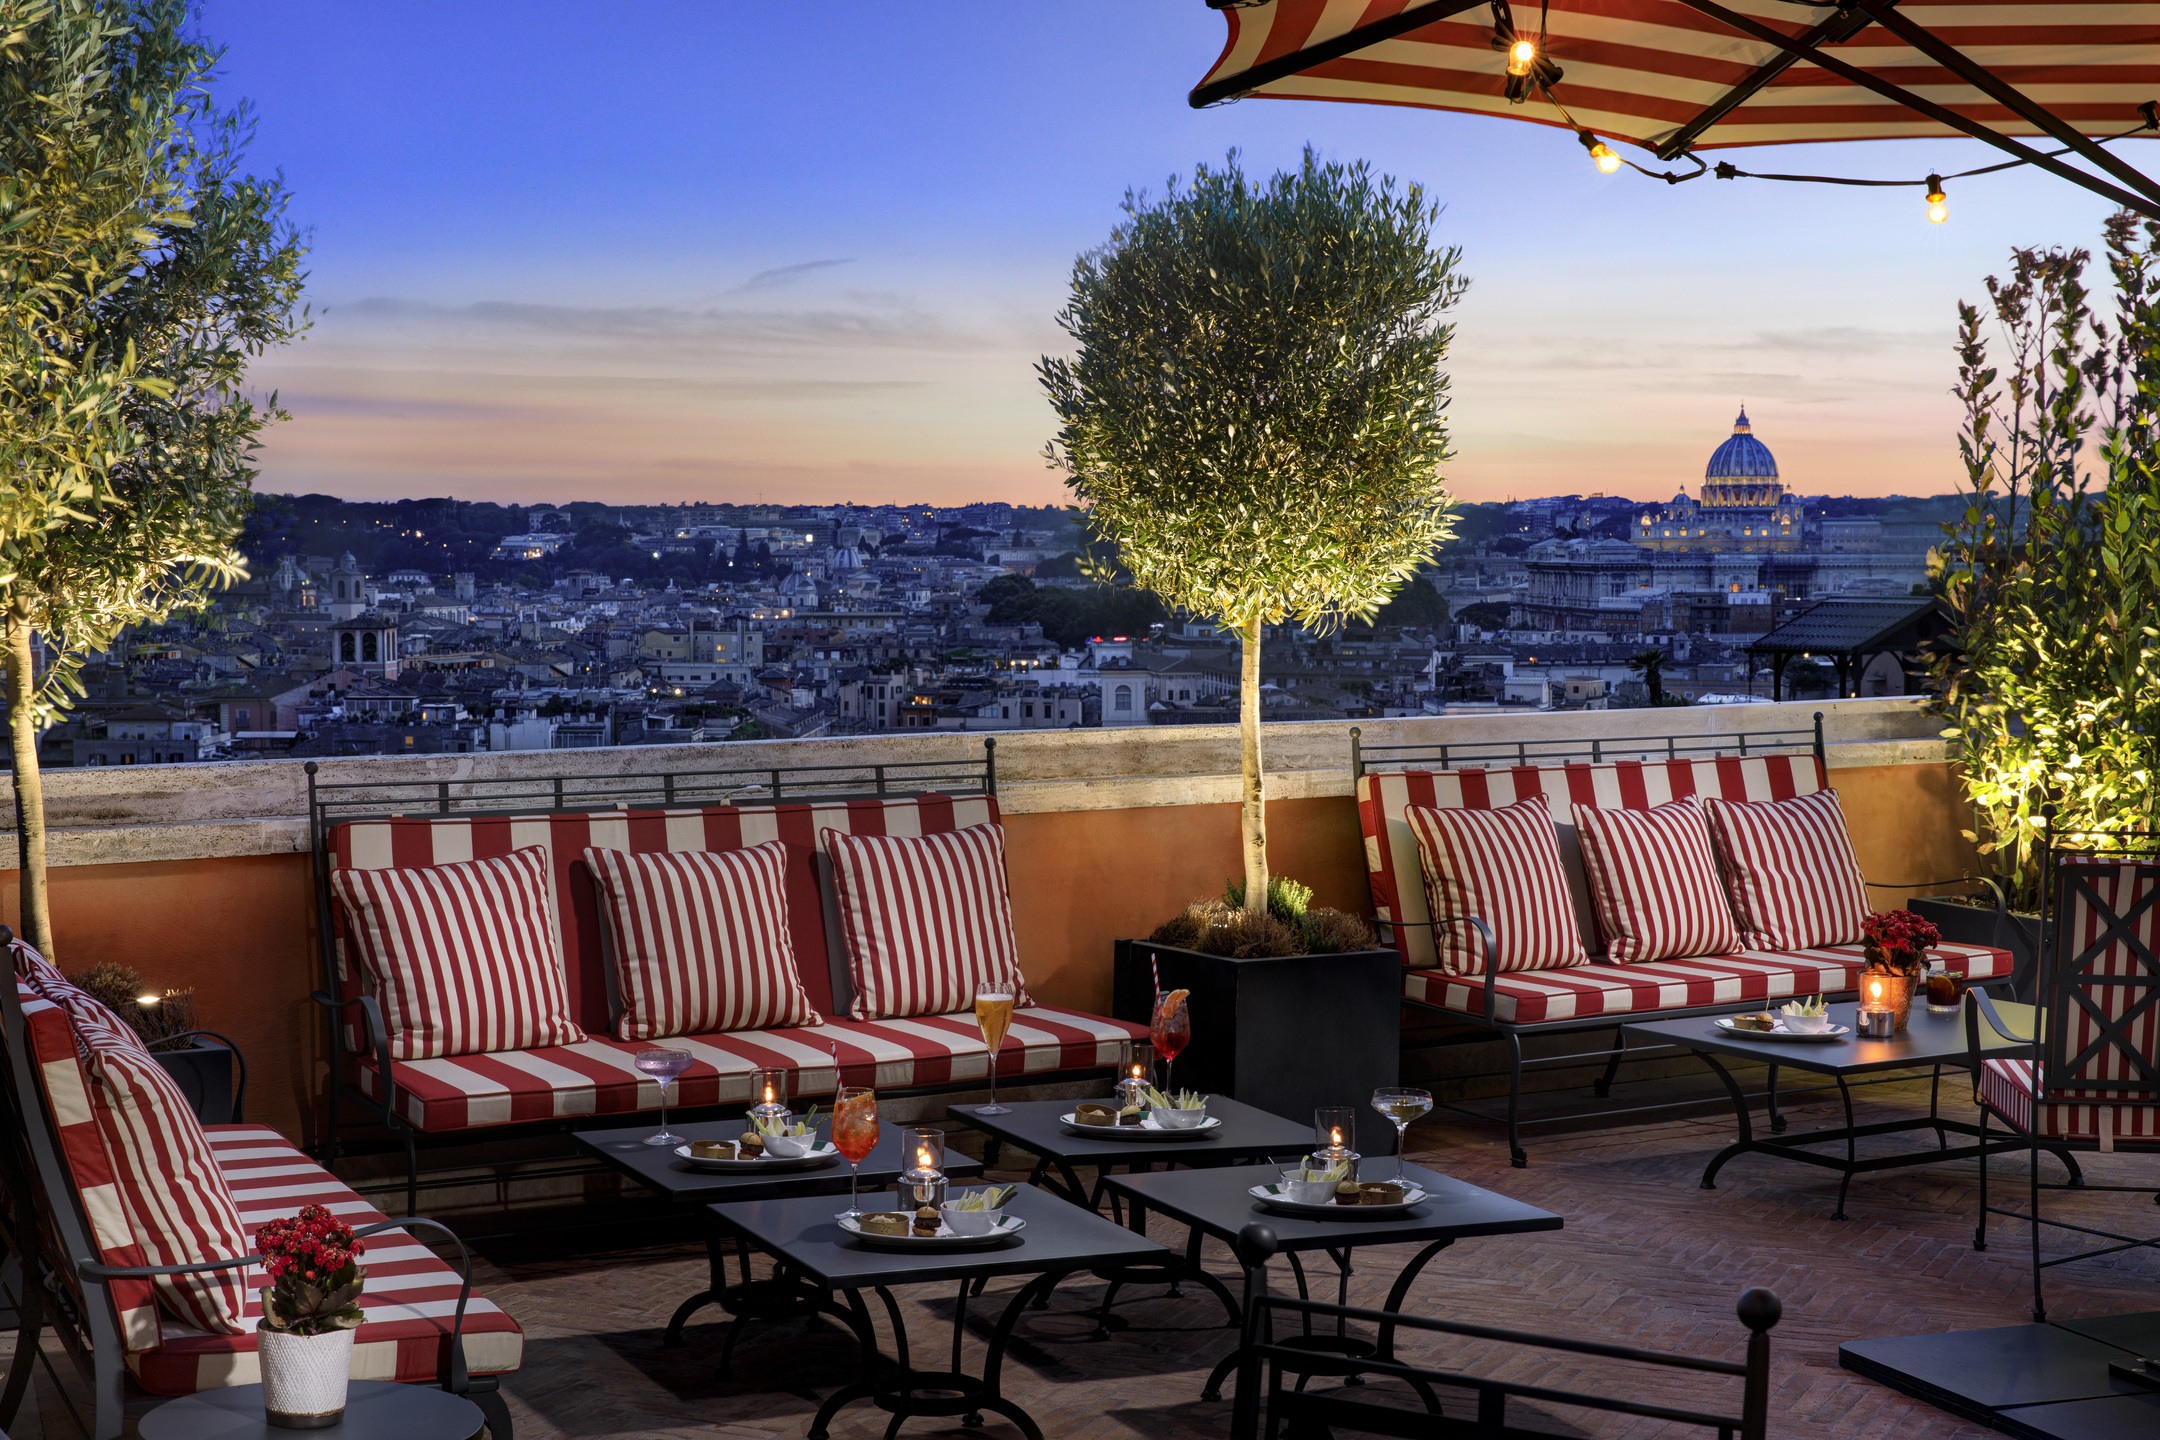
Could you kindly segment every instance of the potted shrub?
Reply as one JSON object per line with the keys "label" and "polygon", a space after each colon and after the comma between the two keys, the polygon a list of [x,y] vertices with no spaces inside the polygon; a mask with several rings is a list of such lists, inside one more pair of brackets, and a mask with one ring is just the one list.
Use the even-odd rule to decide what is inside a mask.
{"label": "potted shrub", "polygon": [[2014,249],[2008,279],[1989,278],[1990,307],[1960,304],[1958,391],[1966,412],[1959,440],[1969,491],[1964,513],[1947,527],[1934,578],[1954,622],[1933,660],[1934,676],[1976,824],[1968,836],[1992,862],[2008,900],[2009,923],[1948,896],[1913,902],[1951,938],[2005,946],[2018,952],[2022,982],[2039,952],[2042,865],[2049,838],[2072,846],[2160,822],[2160,700],[2151,616],[2160,610],[2160,443],[2153,397],[2160,385],[2160,288],[2153,236],[2125,213],[2107,223],[2105,241],[2116,311],[2112,325],[2095,324],[2084,280],[2086,251]]}
{"label": "potted shrub", "polygon": [[258,1344],[267,1421],[275,1429],[322,1429],[338,1424],[343,1416],[350,1373],[354,1329],[364,1321],[359,1304],[367,1273],[357,1262],[364,1247],[352,1230],[320,1205],[309,1205],[293,1217],[265,1223],[255,1238],[272,1283],[262,1291],[263,1316],[258,1325]]}
{"label": "potted shrub", "polygon": [[[135,969],[115,962],[102,962],[72,976],[72,982],[114,1011],[143,1041],[155,1060],[171,1075],[203,1124],[229,1124],[243,1117],[234,1082],[238,1053],[220,1037],[196,1026],[193,991],[162,989],[147,984]],[[244,1067],[240,1093],[244,1096]]]}
{"label": "potted shrub", "polygon": [[[1365,167],[1323,163],[1308,149],[1299,169],[1253,182],[1232,156],[1152,200],[1130,194],[1108,244],[1079,258],[1060,323],[1075,343],[1070,356],[1043,359],[1039,372],[1061,425],[1050,449],[1101,548],[1089,550],[1096,579],[1129,582],[1236,638],[1242,656],[1239,707],[1243,881],[1233,892],[1245,919],[1187,913],[1194,933],[1272,934],[1268,863],[1261,720],[1262,644],[1267,626],[1291,623],[1318,633],[1373,616],[1452,533],[1451,498],[1445,487],[1448,315],[1465,289],[1457,250],[1432,243],[1438,210],[1416,185],[1401,190]],[[1194,1053],[1227,1023],[1193,996]],[[1366,1032],[1354,1048],[1394,1056],[1397,1007],[1389,1006],[1386,1044]]]}

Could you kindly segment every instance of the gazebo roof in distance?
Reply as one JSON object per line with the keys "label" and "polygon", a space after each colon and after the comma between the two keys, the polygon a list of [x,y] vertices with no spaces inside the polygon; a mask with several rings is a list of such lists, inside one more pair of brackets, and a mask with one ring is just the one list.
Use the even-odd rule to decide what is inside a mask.
{"label": "gazebo roof in distance", "polygon": [[1748,645],[1749,654],[1787,655],[1813,653],[1832,655],[1911,651],[1942,633],[1949,623],[1948,613],[1936,598],[1924,596],[1822,600]]}

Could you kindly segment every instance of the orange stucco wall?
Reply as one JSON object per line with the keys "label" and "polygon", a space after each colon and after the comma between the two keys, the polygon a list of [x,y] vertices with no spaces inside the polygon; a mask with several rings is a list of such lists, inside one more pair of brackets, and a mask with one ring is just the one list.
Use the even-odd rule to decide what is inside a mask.
{"label": "orange stucco wall", "polygon": [[[307,996],[316,983],[308,861],[289,855],[178,862],[68,867],[52,871],[54,918],[62,967],[73,971],[105,959],[126,962],[155,987],[194,987],[200,1022],[242,1044],[251,1065],[250,1117],[297,1135],[318,1105],[322,1075],[322,1020]],[[1008,816],[1008,862],[1019,942],[1031,986],[1044,1001],[1097,1010],[1109,1004],[1111,944],[1117,938],[1145,934],[1194,899],[1216,895],[1240,867],[1235,805],[1218,804]],[[1953,768],[1932,763],[1840,770],[1836,778],[1862,868],[1872,881],[1932,881],[1971,872],[1974,863]],[[1278,801],[1269,806],[1271,866],[1314,887],[1318,903],[1363,912],[1368,903],[1355,809],[1349,797]],[[14,886],[0,886],[0,919],[16,924]],[[1878,904],[1894,907],[1902,896],[1879,891]]]}

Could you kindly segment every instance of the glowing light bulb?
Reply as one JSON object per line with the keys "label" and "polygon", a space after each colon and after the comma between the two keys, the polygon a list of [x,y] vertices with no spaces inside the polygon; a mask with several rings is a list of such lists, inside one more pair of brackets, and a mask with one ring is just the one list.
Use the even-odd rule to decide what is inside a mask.
{"label": "glowing light bulb", "polygon": [[1529,75],[1537,57],[1537,47],[1535,42],[1527,38],[1517,38],[1508,48],[1507,74],[1520,78]]}
{"label": "glowing light bulb", "polygon": [[1930,175],[1928,179],[1927,209],[1926,214],[1930,223],[1940,224],[1945,222],[1948,215],[1946,194],[1940,176]]}
{"label": "glowing light bulb", "polygon": [[1598,170],[1605,174],[1615,173],[1622,164],[1621,156],[1602,141],[1592,145],[1589,152]]}
{"label": "glowing light bulb", "polygon": [[145,993],[137,997],[138,1006],[144,1008],[152,1008],[162,1003],[162,996],[155,993]]}

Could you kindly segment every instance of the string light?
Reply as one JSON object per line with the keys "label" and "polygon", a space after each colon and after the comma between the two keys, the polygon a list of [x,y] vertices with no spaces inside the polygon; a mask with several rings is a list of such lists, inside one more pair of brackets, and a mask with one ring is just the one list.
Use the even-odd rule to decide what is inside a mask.
{"label": "string light", "polygon": [[1927,201],[1927,218],[1932,224],[1943,224],[1948,216],[1947,199],[1942,180],[1939,175],[1929,175],[1927,182],[1928,186]]}
{"label": "string light", "polygon": [[1516,77],[1524,77],[1530,74],[1537,59],[1537,44],[1527,37],[1517,37],[1508,48],[1507,74]]}
{"label": "string light", "polygon": [[1623,162],[1620,155],[1595,135],[1587,131],[1580,131],[1577,137],[1600,172],[1608,175],[1617,172]]}

